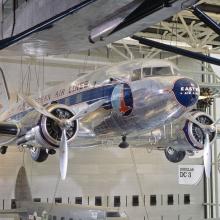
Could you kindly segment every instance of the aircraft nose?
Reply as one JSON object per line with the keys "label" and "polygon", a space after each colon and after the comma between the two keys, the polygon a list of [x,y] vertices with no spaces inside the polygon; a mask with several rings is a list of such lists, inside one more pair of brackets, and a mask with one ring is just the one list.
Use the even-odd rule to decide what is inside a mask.
{"label": "aircraft nose", "polygon": [[178,102],[182,105],[186,107],[188,107],[192,106],[197,103],[199,96],[200,92],[198,84],[193,80],[189,78],[181,78],[175,81],[173,89],[172,89],[175,96]]}

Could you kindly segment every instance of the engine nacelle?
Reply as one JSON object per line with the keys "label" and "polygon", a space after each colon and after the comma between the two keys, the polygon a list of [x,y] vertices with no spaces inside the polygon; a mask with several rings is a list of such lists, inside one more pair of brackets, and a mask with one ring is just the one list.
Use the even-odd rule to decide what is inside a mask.
{"label": "engine nacelle", "polygon": [[[61,139],[62,133],[62,131],[58,124],[52,119],[47,117],[47,116],[42,115],[39,122],[39,126],[33,129],[34,134],[36,142],[43,147],[48,148],[58,148]],[[57,117],[61,119],[68,119],[74,116],[75,112],[67,106],[65,105],[59,104],[55,104],[48,107],[48,111]],[[73,141],[77,133],[78,129],[78,121],[76,120],[74,121],[73,121],[71,126],[67,129],[66,130],[66,135],[69,143]]]}
{"label": "engine nacelle", "polygon": [[[205,135],[203,129],[194,123],[188,120],[185,123],[183,130],[185,135],[185,137],[192,147],[198,150],[202,150],[204,147]],[[197,111],[196,111],[192,113],[194,118],[195,118],[201,123],[205,125],[210,125],[214,123],[214,120],[207,114],[203,112]],[[217,133],[217,129],[212,132],[209,133],[209,135],[210,143],[211,143],[215,140]]]}

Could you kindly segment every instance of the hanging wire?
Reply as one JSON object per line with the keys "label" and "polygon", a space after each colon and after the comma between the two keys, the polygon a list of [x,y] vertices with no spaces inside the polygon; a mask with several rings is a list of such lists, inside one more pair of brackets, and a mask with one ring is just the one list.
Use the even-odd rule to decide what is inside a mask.
{"label": "hanging wire", "polygon": [[83,70],[83,74],[86,70],[86,67],[88,63],[88,61],[89,55],[86,55],[84,61],[83,68],[82,66]]}
{"label": "hanging wire", "polygon": [[[176,16],[175,22],[176,26],[175,30],[176,28],[176,46],[177,48],[178,36],[177,38],[178,30],[177,32],[178,24],[178,17]],[[178,58],[176,58],[176,66],[178,63]]]}
{"label": "hanging wire", "polygon": [[36,82],[37,89],[36,87],[39,96],[41,96],[40,84],[39,75],[39,71],[37,71],[37,66],[38,64],[36,60],[35,63],[34,70],[35,74]]}
{"label": "hanging wire", "polygon": [[43,56],[43,63],[42,68],[43,66],[42,76],[43,80],[42,78],[42,91],[43,91],[42,95],[44,95],[45,85],[45,60]]}
{"label": "hanging wire", "polygon": [[31,65],[29,62],[27,71],[26,75],[27,74],[26,89],[25,93],[26,95],[30,95],[30,89],[31,85],[30,87],[31,79]]}
{"label": "hanging wire", "polygon": [[133,149],[132,147],[128,148],[130,149],[130,152],[134,168],[136,176],[137,181],[138,183],[141,196],[141,197],[144,207],[146,215],[146,218],[149,220],[149,214],[145,204],[145,200],[143,190],[141,183],[141,182],[137,169],[137,165],[136,163],[134,154]]}
{"label": "hanging wire", "polygon": [[53,208],[53,207],[55,204],[55,199],[58,188],[60,183],[60,179],[61,179],[59,174],[58,174],[55,188],[53,196],[51,205],[49,210],[49,214]]}
{"label": "hanging wire", "polygon": [[19,82],[17,90],[18,92],[17,93],[16,102],[20,101],[19,100],[18,94],[21,93],[23,94],[23,58],[21,55],[20,64],[20,84]]}

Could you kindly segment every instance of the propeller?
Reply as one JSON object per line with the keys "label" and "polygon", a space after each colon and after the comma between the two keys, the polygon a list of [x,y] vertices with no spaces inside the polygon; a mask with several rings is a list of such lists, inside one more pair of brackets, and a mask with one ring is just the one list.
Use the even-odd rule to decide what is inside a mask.
{"label": "propeller", "polygon": [[211,147],[209,137],[209,135],[207,131],[205,134],[204,148],[203,157],[204,163],[205,173],[207,178],[210,178],[211,168]]}
{"label": "propeller", "polygon": [[69,126],[73,120],[75,120],[76,119],[72,117],[69,121],[69,119],[60,119],[55,116],[48,111],[47,109],[42,106],[32,98],[30,97],[23,96],[19,94],[19,96],[22,100],[30,105],[30,106],[43,115],[52,119],[57,122],[62,131],[61,140],[60,139],[59,149],[59,153],[60,169],[61,179],[64,180],[65,180],[67,172],[68,160],[68,140],[66,134],[66,130]]}
{"label": "propeller", "polygon": [[60,167],[61,179],[64,180],[65,180],[67,172],[68,160],[68,146],[67,141],[66,130],[64,127],[62,130],[62,134],[60,143],[59,148],[59,153]]}
{"label": "propeller", "polygon": [[80,111],[75,115],[69,119],[67,119],[69,123],[70,122],[71,122],[78,119],[83,115],[87,114],[94,111],[99,107],[105,103],[106,103],[106,100],[104,99],[102,99],[90,105],[89,108],[82,109],[81,111]]}
{"label": "propeller", "polygon": [[89,105],[85,108],[84,108],[75,115],[72,117],[68,119],[61,119],[57,117],[52,114],[45,108],[39,104],[39,103],[29,96],[29,97],[24,96],[20,94],[19,93],[19,98],[25,102],[30,106],[43,115],[57,122],[58,126],[61,128],[62,132],[59,148],[60,152],[59,153],[60,169],[61,179],[63,180],[66,178],[68,162],[68,140],[66,135],[66,131],[71,125],[73,121],[78,119],[84,115],[85,115],[93,111],[94,111],[101,106],[106,102],[106,99],[102,99]]}
{"label": "propeller", "polygon": [[201,123],[195,118],[192,115],[188,114],[187,114],[186,118],[194,123],[203,129],[205,136],[204,144],[203,157],[204,162],[205,174],[207,178],[210,178],[211,168],[211,146],[209,136],[209,132],[211,132],[215,130],[216,129],[215,126],[218,122],[219,124],[220,119],[213,123],[214,124],[209,125],[205,125]]}
{"label": "propeller", "polygon": [[198,120],[189,113],[188,113],[184,115],[186,116],[184,117],[188,120],[189,120],[200,127],[201,128],[203,129],[204,133],[211,132],[215,131],[216,129],[215,125],[216,127],[216,123],[217,125],[220,121],[220,119],[215,122],[214,123],[209,125],[200,123]]}
{"label": "propeller", "polygon": [[44,115],[52,119],[58,123],[59,124],[61,124],[61,120],[52,114],[46,109],[33,99],[33,98],[21,95],[22,94],[18,94],[19,98],[25,102],[30,106],[43,115]]}

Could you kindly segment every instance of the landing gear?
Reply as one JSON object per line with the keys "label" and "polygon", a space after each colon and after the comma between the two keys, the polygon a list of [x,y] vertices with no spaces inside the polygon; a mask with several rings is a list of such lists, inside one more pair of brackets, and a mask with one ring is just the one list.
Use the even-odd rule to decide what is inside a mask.
{"label": "landing gear", "polygon": [[48,149],[48,153],[49,155],[53,155],[56,154],[56,150],[52,149]]}
{"label": "landing gear", "polygon": [[171,147],[167,147],[165,150],[165,155],[166,157],[170,162],[177,163],[183,160],[186,154],[186,152],[184,151],[178,151],[176,150]]}
{"label": "landing gear", "polygon": [[2,154],[6,154],[8,146],[1,146],[0,149],[0,153]]}
{"label": "landing gear", "polygon": [[37,148],[33,147],[30,149],[30,153],[33,160],[37,162],[41,162],[45,161],[48,157],[48,154],[46,149],[42,148]]}
{"label": "landing gear", "polygon": [[128,147],[129,145],[126,141],[126,136],[122,136],[122,141],[119,145],[119,147],[124,149]]}

